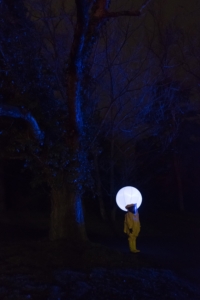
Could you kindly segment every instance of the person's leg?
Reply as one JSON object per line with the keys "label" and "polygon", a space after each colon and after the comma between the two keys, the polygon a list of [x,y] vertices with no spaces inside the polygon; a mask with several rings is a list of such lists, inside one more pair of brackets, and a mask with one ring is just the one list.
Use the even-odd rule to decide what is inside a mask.
{"label": "person's leg", "polygon": [[131,252],[136,253],[141,251],[139,250],[137,250],[136,245],[136,236],[129,236],[128,240],[129,242],[129,248]]}
{"label": "person's leg", "polygon": [[134,245],[132,237],[129,236],[128,240],[129,244],[129,248],[132,253],[134,250],[133,245],[134,247]]}
{"label": "person's leg", "polygon": [[136,241],[137,237],[134,237],[133,242],[133,247],[134,251],[132,252],[136,253],[141,251],[137,249],[136,246]]}

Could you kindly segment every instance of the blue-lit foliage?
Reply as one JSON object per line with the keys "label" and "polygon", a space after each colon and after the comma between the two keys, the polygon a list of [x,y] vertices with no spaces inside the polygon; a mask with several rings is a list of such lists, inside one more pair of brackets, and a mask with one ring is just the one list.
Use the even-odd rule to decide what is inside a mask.
{"label": "blue-lit foliage", "polygon": [[[94,185],[94,176],[93,157],[99,156],[99,177],[107,194],[112,200],[118,187],[136,180],[141,161],[138,145],[147,144],[152,152],[160,152],[167,148],[176,134],[184,108],[178,104],[183,100],[182,95],[173,89],[182,89],[171,75],[165,74],[162,57],[144,43],[141,33],[134,35],[139,24],[132,24],[129,18],[108,23],[108,1],[104,1],[100,7],[98,1],[76,1],[77,15],[73,20],[64,11],[54,10],[49,2],[38,1],[36,6],[35,0],[30,2],[29,12],[24,8],[23,1],[14,1],[0,3],[0,42],[1,50],[0,57],[1,77],[0,94],[0,109],[2,132],[1,137],[4,145],[4,152],[9,156],[19,154],[25,159],[25,163],[36,175],[36,182],[47,181],[53,191],[61,191],[65,185],[76,194],[75,200],[76,222],[83,223],[81,196],[86,186],[91,190]],[[170,128],[166,123],[174,122]],[[98,37],[99,43],[94,46]],[[142,30],[142,25],[138,27]]]}
{"label": "blue-lit foliage", "polygon": [[[33,23],[26,15],[26,11],[21,1],[12,7],[2,3],[0,16],[1,28],[1,50],[7,55],[1,58],[2,65],[1,104],[0,113],[2,117],[1,122],[9,123],[11,129],[3,128],[4,150],[3,154],[11,157],[17,154],[25,160],[24,166],[29,167],[36,176],[33,181],[33,185],[46,181],[52,190],[62,190],[66,185],[77,194],[74,198],[75,221],[79,224],[84,223],[81,199],[84,190],[83,185],[91,185],[91,165],[88,161],[88,155],[85,150],[88,145],[86,134],[88,128],[86,124],[88,109],[84,113],[85,87],[89,96],[87,83],[83,84],[85,60],[82,49],[85,44],[84,34],[81,38],[82,43],[76,56],[68,58],[70,41],[67,45],[61,41],[67,40],[66,31],[63,38],[59,29],[52,49],[47,42],[49,33],[48,28],[55,29],[50,17],[43,23]],[[71,75],[70,62],[73,69],[75,67],[76,77],[71,83],[74,87],[74,93],[71,97],[68,92],[68,82]],[[52,195],[57,195],[53,201],[56,208],[56,197],[64,197],[65,193],[59,192]],[[75,119],[71,120],[70,107],[75,108]],[[44,31],[46,35],[42,41],[41,36]],[[13,31],[13,22],[13,19],[16,25]],[[63,207],[57,207],[62,211]]]}
{"label": "blue-lit foliage", "polygon": [[[0,115],[5,117],[1,118],[1,122],[7,122],[3,126],[2,140],[4,145],[2,155],[11,156],[15,156],[15,152],[19,153],[26,161],[26,166],[29,166],[36,174],[37,182],[46,181],[47,179],[44,169],[49,169],[48,174],[53,177],[58,173],[58,169],[62,170],[66,168],[69,163],[69,156],[67,147],[62,136],[65,131],[64,125],[66,118],[66,105],[53,96],[57,88],[58,84],[47,60],[43,55],[41,50],[42,42],[40,38],[40,34],[33,23],[26,16],[27,12],[22,2],[2,2],[0,15],[1,31],[0,35],[1,39],[1,57],[0,61],[1,67],[1,80],[0,103],[1,101]],[[40,157],[46,148],[48,150],[44,160]]]}
{"label": "blue-lit foliage", "polygon": [[78,224],[82,224],[84,223],[84,219],[83,212],[82,203],[80,195],[78,195],[75,203],[76,220],[76,221]]}

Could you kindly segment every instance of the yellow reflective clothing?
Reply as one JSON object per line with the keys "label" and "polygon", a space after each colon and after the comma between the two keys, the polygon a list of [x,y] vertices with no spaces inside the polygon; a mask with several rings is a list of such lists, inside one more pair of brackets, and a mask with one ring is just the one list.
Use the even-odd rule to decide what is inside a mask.
{"label": "yellow reflective clothing", "polygon": [[[129,236],[131,235],[137,237],[140,231],[140,223],[138,211],[136,214],[134,214],[131,212],[127,212],[125,216],[124,225],[124,233],[128,234]],[[130,233],[130,229],[132,229],[132,233]]]}
{"label": "yellow reflective clothing", "polygon": [[128,236],[129,246],[130,251],[134,253],[140,252],[136,247],[136,239],[140,231],[140,223],[138,211],[136,214],[132,214],[134,213],[128,211],[125,216],[124,225],[124,234],[125,232]]}

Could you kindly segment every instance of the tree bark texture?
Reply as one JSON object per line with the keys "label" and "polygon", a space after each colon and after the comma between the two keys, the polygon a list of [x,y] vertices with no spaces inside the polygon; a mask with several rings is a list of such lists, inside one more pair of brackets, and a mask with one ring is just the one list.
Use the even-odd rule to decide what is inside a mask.
{"label": "tree bark texture", "polygon": [[175,153],[173,153],[173,160],[175,175],[176,181],[177,183],[178,197],[179,210],[182,212],[184,211],[184,204],[183,187],[181,175],[181,172],[179,163],[177,154]]}
{"label": "tree bark texture", "polygon": [[68,188],[64,187],[58,190],[53,189],[51,192],[51,202],[52,208],[51,206],[50,229],[50,240],[66,239],[71,241],[86,240],[87,238],[85,228],[83,213],[81,198],[76,191],[74,191],[73,187],[68,186]]}
{"label": "tree bark texture", "polygon": [[111,220],[114,222],[116,218],[116,208],[117,208],[115,200],[115,170],[114,153],[114,137],[113,132],[111,137],[110,154],[110,198],[111,216]]}
{"label": "tree bark texture", "polygon": [[5,212],[5,190],[4,177],[4,173],[3,164],[0,159],[0,214],[6,213]]}
{"label": "tree bark texture", "polygon": [[[50,238],[53,240],[67,238],[69,239],[82,240],[86,238],[81,199],[82,188],[84,161],[87,154],[87,150],[83,149],[83,140],[85,135],[83,123],[83,110],[84,78],[87,73],[88,60],[92,51],[94,43],[98,37],[101,27],[107,19],[111,17],[128,16],[139,16],[141,12],[135,11],[125,11],[117,13],[108,12],[108,9],[110,1],[106,0],[89,1],[87,0],[75,0],[76,10],[76,23],[74,29],[74,35],[68,59],[67,58],[68,65],[65,76],[66,94],[66,103],[67,111],[65,128],[65,145],[69,152],[70,160],[69,166],[64,170],[66,179],[63,184],[62,188],[51,184],[52,189],[51,196],[52,208],[50,226]],[[0,107],[0,116],[8,116],[14,118],[21,118],[28,122],[34,134],[34,138],[43,143],[44,136],[35,118],[30,114],[25,112],[18,108],[8,107]],[[38,157],[38,163],[47,166],[43,163],[42,158]]]}
{"label": "tree bark texture", "polygon": [[99,168],[99,164],[97,155],[94,155],[94,159],[95,175],[96,185],[97,193],[99,204],[100,213],[102,220],[104,220],[105,221],[107,217],[106,213],[105,204],[103,199],[102,186],[100,172]]}

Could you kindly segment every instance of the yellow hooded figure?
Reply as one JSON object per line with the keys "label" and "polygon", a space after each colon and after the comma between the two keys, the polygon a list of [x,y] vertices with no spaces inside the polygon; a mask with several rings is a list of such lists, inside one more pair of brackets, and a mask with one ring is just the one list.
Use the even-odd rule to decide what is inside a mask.
{"label": "yellow hooded figure", "polygon": [[125,207],[128,211],[125,216],[124,225],[124,234],[125,232],[128,236],[129,246],[131,252],[136,253],[141,251],[136,249],[136,239],[140,231],[140,225],[139,214],[137,208],[137,204],[130,204]]}

